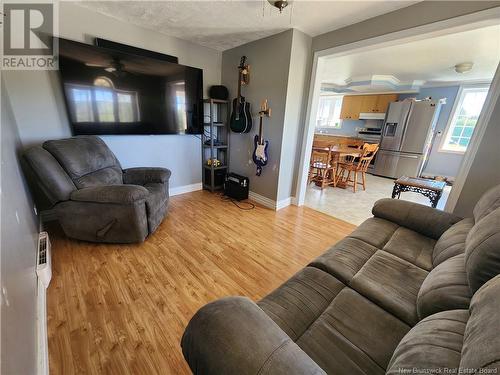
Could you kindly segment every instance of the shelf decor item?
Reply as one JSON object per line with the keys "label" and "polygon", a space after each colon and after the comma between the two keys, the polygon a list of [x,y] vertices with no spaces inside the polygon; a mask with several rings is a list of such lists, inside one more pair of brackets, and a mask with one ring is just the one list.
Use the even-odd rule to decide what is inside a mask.
{"label": "shelf decor item", "polygon": [[223,189],[224,179],[229,167],[229,127],[230,105],[230,101],[210,98],[204,100],[204,130],[201,143],[202,151],[202,180],[203,188],[212,192]]}

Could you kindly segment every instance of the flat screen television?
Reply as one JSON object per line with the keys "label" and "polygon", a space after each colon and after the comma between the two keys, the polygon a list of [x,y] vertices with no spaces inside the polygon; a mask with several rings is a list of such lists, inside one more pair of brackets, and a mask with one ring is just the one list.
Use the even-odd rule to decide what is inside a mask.
{"label": "flat screen television", "polygon": [[203,70],[187,66],[82,43],[59,39],[59,68],[68,115],[74,135],[91,134],[201,134],[203,130]]}

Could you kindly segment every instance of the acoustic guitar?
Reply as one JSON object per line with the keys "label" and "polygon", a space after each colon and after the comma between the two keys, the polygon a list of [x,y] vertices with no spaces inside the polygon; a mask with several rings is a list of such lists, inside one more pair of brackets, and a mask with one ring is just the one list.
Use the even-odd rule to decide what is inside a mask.
{"label": "acoustic guitar", "polygon": [[263,138],[263,117],[265,116],[270,117],[271,113],[271,110],[268,106],[267,100],[264,100],[261,104],[261,108],[259,112],[259,134],[254,136],[254,151],[252,157],[253,161],[257,166],[257,170],[256,175],[260,176],[262,172],[262,167],[266,166],[269,160],[268,153],[269,142]]}
{"label": "acoustic guitar", "polygon": [[250,103],[246,102],[245,97],[241,95],[241,90],[242,82],[246,82],[245,78],[248,74],[248,65],[246,65],[246,56],[242,56],[240,63],[238,67],[238,85],[237,98],[233,99],[232,108],[232,112],[230,120],[230,128],[233,132],[240,133],[247,133],[251,130],[252,126],[252,121],[250,109]]}

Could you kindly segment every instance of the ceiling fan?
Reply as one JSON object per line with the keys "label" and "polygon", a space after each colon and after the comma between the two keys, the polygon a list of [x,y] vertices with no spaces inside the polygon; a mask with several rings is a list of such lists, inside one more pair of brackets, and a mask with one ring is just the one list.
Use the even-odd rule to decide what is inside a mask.
{"label": "ceiling fan", "polygon": [[124,69],[125,65],[121,63],[119,58],[115,57],[113,57],[113,59],[110,63],[106,65],[89,63],[85,63],[86,66],[93,67],[98,67],[102,68],[109,73],[111,73],[118,77],[121,77],[129,73]]}

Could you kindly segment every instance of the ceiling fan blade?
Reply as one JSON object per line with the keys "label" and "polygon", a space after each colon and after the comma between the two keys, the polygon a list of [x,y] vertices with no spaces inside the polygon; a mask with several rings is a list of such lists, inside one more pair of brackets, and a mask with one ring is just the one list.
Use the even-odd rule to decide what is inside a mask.
{"label": "ceiling fan blade", "polygon": [[97,64],[89,63],[85,63],[86,66],[91,67],[107,67],[108,65]]}

